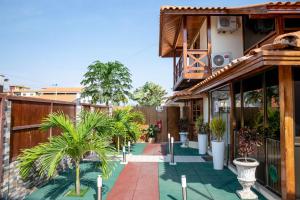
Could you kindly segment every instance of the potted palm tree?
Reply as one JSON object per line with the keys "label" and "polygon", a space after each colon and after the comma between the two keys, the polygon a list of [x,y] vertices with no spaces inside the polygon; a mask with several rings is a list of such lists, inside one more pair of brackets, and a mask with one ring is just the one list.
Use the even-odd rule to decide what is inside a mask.
{"label": "potted palm tree", "polygon": [[239,140],[238,147],[239,147],[238,152],[240,156],[243,156],[240,158],[236,158],[233,162],[236,166],[238,175],[237,178],[240,184],[242,185],[243,189],[238,191],[237,192],[241,199],[257,199],[257,195],[252,191],[251,192],[251,188],[254,184],[256,180],[255,176],[255,172],[257,167],[259,163],[256,159],[248,157],[250,155],[254,153],[256,148],[260,146],[262,143],[262,138],[260,133],[255,129],[251,129],[247,127],[243,128],[241,128],[238,133],[238,142]]}
{"label": "potted palm tree", "polygon": [[223,140],[224,132],[225,134],[226,125],[223,119],[219,117],[214,117],[216,118],[213,118],[210,124],[210,129],[212,133],[215,138],[216,139],[211,142],[212,144],[213,164],[215,170],[222,170],[224,166],[224,157],[225,145]]}
{"label": "potted palm tree", "polygon": [[62,113],[55,113],[51,114],[43,121],[41,129],[45,131],[51,128],[57,128],[61,131],[61,135],[50,137],[48,142],[42,143],[32,148],[23,150],[18,158],[20,174],[23,179],[29,179],[34,169],[41,175],[50,178],[54,176],[61,161],[65,158],[70,158],[75,168],[75,188],[67,193],[73,194],[76,196],[82,196],[86,189],[81,188],[80,181],[80,163],[83,157],[90,152],[95,152],[101,161],[101,167],[102,175],[106,178],[109,174],[109,169],[110,169],[107,155],[112,149],[110,146],[110,131],[112,127],[111,120],[106,114],[98,112],[83,112],[81,115],[81,120],[76,124],[67,116]]}
{"label": "potted palm tree", "polygon": [[155,143],[156,135],[158,131],[158,127],[156,125],[150,124],[147,130],[148,140],[149,143]]}
{"label": "potted palm tree", "polygon": [[199,154],[203,154],[202,155],[206,154],[207,150],[207,134],[209,131],[209,127],[208,123],[204,123],[203,117],[201,116],[199,116],[196,120],[195,124],[196,130],[198,133],[198,144]]}
{"label": "potted palm tree", "polygon": [[186,144],[188,132],[188,119],[184,118],[183,118],[179,120],[179,126],[180,142],[182,143],[181,147],[186,147]]}

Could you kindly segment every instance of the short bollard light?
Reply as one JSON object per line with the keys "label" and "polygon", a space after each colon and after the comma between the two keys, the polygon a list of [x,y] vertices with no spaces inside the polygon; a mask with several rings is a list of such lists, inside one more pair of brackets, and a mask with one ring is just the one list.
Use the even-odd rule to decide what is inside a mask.
{"label": "short bollard light", "polygon": [[171,137],[169,132],[168,135],[168,154],[170,154],[170,150],[171,146],[170,148],[171,144]]}
{"label": "short bollard light", "polygon": [[126,150],[124,145],[123,147],[122,152],[122,162],[119,164],[127,164],[126,154]]}
{"label": "short bollard light", "polygon": [[131,144],[129,140],[128,142],[128,153],[130,156],[131,152]]}
{"label": "short bollard light", "polygon": [[170,165],[176,165],[176,163],[174,159],[174,137],[171,137],[171,150],[170,154],[171,152],[170,157]]}
{"label": "short bollard light", "polygon": [[97,182],[98,193],[98,197],[97,200],[102,200],[102,179],[101,175],[98,175]]}
{"label": "short bollard light", "polygon": [[181,176],[182,190],[182,198],[183,200],[187,200],[187,189],[186,176],[184,175]]}

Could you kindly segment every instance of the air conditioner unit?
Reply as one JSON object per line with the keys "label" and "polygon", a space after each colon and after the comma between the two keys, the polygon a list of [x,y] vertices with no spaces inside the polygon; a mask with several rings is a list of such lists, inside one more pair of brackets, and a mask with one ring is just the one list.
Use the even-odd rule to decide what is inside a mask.
{"label": "air conditioner unit", "polygon": [[222,32],[231,32],[231,33],[237,30],[238,28],[237,21],[237,17],[235,16],[218,16],[217,29],[219,33]]}
{"label": "air conditioner unit", "polygon": [[232,60],[232,54],[230,52],[227,52],[223,53],[216,53],[212,54],[212,70],[214,71],[225,66],[231,62]]}

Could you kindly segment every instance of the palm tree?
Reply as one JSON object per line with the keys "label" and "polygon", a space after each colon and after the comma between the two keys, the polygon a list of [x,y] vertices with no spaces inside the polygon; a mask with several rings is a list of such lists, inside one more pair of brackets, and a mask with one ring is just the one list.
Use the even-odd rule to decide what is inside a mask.
{"label": "palm tree", "polygon": [[136,141],[139,137],[141,133],[141,125],[144,121],[144,117],[142,113],[135,111],[130,107],[124,107],[126,108],[118,109],[114,110],[113,114],[114,126],[115,129],[114,132],[117,137],[117,148],[119,153],[120,147],[120,139],[122,139],[124,143],[125,144],[126,144],[126,140],[129,139],[133,141]]}
{"label": "palm tree", "polygon": [[[23,150],[22,154],[18,157],[20,174],[24,179],[27,179],[35,166],[40,175],[50,178],[54,176],[57,168],[63,158],[71,158],[75,165],[76,173],[76,182],[75,186],[76,194],[80,196],[80,162],[85,154],[92,151],[96,153],[101,161],[101,165],[103,176],[106,177],[110,174],[107,153],[113,149],[110,146],[110,138],[109,133],[112,129],[111,119],[105,114],[100,112],[83,112],[81,115],[81,120],[75,125],[71,119],[62,113],[55,113],[51,114],[45,119],[43,121],[41,129],[43,130],[47,130],[51,128],[59,128],[61,131],[61,135],[52,137],[50,137],[48,142],[40,144],[30,149]],[[97,130],[102,130],[100,135]]]}

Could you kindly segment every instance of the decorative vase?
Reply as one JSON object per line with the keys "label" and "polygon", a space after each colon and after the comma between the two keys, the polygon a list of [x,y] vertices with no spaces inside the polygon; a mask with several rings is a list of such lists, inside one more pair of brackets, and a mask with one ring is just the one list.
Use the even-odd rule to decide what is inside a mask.
{"label": "decorative vase", "polygon": [[180,136],[180,142],[183,144],[180,146],[184,148],[188,146],[186,144],[187,142],[187,138],[188,132],[179,132]]}
{"label": "decorative vase", "polygon": [[198,144],[199,154],[202,155],[206,154],[207,150],[207,134],[198,134]]}
{"label": "decorative vase", "polygon": [[213,162],[213,166],[215,170],[222,170],[224,166],[224,154],[225,148],[224,141],[217,141],[215,140],[211,142],[212,144],[212,148]]}
{"label": "decorative vase", "polygon": [[255,177],[255,173],[256,169],[259,164],[260,163],[256,160],[252,158],[247,158],[247,160],[244,159],[246,158],[238,158],[233,161],[233,162],[236,166],[238,175],[237,178],[243,189],[237,191],[238,196],[242,199],[256,199],[258,198],[256,194],[252,191],[251,192],[251,188],[255,183],[256,179]]}

